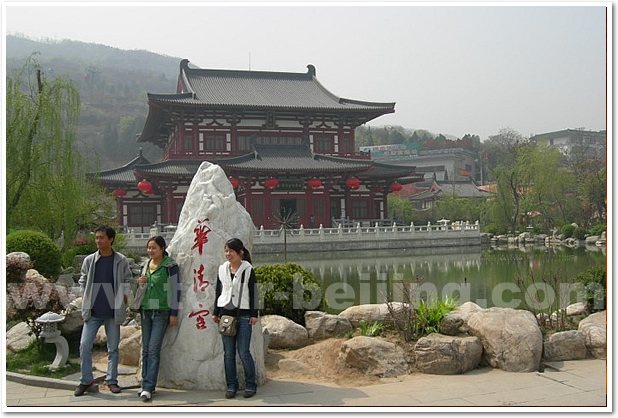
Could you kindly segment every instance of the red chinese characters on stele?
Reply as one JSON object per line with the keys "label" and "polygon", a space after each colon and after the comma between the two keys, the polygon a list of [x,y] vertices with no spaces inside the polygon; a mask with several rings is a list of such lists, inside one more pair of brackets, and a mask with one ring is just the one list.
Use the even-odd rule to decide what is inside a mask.
{"label": "red chinese characters on stele", "polygon": [[204,220],[198,221],[198,225],[194,230],[195,236],[194,240],[194,244],[191,249],[198,249],[199,254],[202,255],[203,251],[203,247],[208,241],[208,233],[212,231],[208,226],[201,223],[209,221],[209,218],[205,218]]}
{"label": "red chinese characters on stele", "polygon": [[199,304],[199,307],[201,310],[192,312],[189,314],[189,318],[197,317],[196,318],[196,328],[199,330],[203,330],[207,328],[206,326],[205,317],[209,315],[210,311],[206,309],[201,309],[203,306],[202,304]]}
{"label": "red chinese characters on stele", "polygon": [[205,280],[203,272],[204,270],[204,265],[200,263],[199,269],[193,269],[193,291],[197,294],[198,290],[203,292],[210,285],[209,281]]}
{"label": "red chinese characters on stele", "polygon": [[[208,241],[208,234],[211,230],[206,223],[210,219],[205,217],[203,220],[198,220],[197,225],[194,229],[195,236],[194,239],[194,244],[191,248],[191,250],[197,249],[199,255],[202,255],[204,246]],[[209,281],[204,279],[204,265],[200,264],[198,268],[193,268],[193,290],[195,293],[200,292],[204,292],[209,285]],[[202,309],[204,305],[200,304],[199,305],[200,310],[191,312],[188,317],[191,318],[195,318],[196,323],[195,327],[199,330],[203,330],[207,328],[205,318],[211,313],[206,309]]]}

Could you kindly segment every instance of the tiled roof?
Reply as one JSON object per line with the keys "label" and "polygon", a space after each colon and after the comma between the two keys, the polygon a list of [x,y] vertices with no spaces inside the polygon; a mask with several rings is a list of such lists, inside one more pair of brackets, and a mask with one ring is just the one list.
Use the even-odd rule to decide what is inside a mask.
{"label": "tiled roof", "polygon": [[224,168],[254,171],[319,172],[363,171],[369,169],[372,165],[371,160],[358,160],[326,156],[312,153],[308,145],[271,146],[265,145],[255,145],[255,153],[240,157],[215,161]]}
{"label": "tiled roof", "polygon": [[492,195],[491,193],[484,190],[481,190],[471,181],[467,182],[459,182],[439,183],[439,186],[442,192],[443,193],[451,196],[462,197],[488,197]]}
{"label": "tiled roof", "polygon": [[134,168],[136,165],[151,164],[147,159],[143,157],[140,149],[139,155],[124,166],[118,168],[100,172],[97,177],[102,184],[135,184],[136,181],[134,173]]}
{"label": "tiled roof", "polygon": [[188,60],[182,60],[179,79],[182,91],[175,94],[148,94],[149,101],[233,108],[266,108],[295,110],[304,109],[366,111],[381,114],[394,112],[395,102],[384,103],[363,101],[341,98],[328,91],[315,77],[315,68],[309,64],[307,73],[298,73],[188,68]]}
{"label": "tiled roof", "polygon": [[[255,173],[282,172],[303,174],[308,173],[315,175],[330,173],[345,175],[354,173],[357,177],[374,179],[389,178],[401,178],[402,184],[411,181],[418,181],[420,176],[413,173],[409,167],[400,167],[383,164],[377,164],[369,160],[350,159],[314,154],[307,145],[272,146],[264,145],[255,145],[255,151],[239,157],[209,160],[210,162],[221,166],[225,171]],[[183,178],[193,178],[203,160],[168,160],[152,164],[146,161],[138,163],[133,161],[122,168],[101,173],[101,178],[108,182],[118,182],[132,185],[136,180],[134,172],[138,172],[145,177],[149,175],[167,177],[178,179]]]}
{"label": "tiled roof", "polygon": [[202,160],[166,160],[158,163],[134,166],[134,170],[144,175],[152,174],[177,177],[193,177],[202,163]]}

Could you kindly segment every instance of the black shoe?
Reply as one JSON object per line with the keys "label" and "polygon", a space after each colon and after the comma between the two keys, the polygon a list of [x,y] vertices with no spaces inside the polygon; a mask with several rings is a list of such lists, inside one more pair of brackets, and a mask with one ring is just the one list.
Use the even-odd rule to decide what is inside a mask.
{"label": "black shoe", "polygon": [[234,391],[226,391],[225,396],[226,399],[231,399],[235,398],[236,394],[236,392]]}
{"label": "black shoe", "polygon": [[250,398],[256,395],[256,391],[245,391],[243,395],[244,398]]}
{"label": "black shoe", "polygon": [[111,392],[117,394],[117,393],[121,393],[121,388],[116,384],[109,384],[108,387]]}
{"label": "black shoe", "polygon": [[80,383],[76,389],[74,391],[74,396],[81,396],[93,385],[94,381],[88,384],[82,384]]}

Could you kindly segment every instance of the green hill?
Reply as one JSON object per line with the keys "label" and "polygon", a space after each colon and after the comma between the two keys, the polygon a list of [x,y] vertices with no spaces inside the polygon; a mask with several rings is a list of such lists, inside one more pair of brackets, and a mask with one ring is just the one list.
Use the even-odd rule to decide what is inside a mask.
{"label": "green hill", "polygon": [[[132,159],[142,146],[144,156],[153,162],[160,161],[162,150],[149,143],[136,143],[136,137],[143,127],[148,113],[147,93],[175,93],[175,89],[181,58],[162,55],[142,50],[124,50],[103,45],[67,40],[60,41],[48,40],[37,41],[8,34],[6,38],[6,61],[9,74],[22,67],[30,55],[37,53],[41,68],[47,77],[60,76],[70,79],[80,91],[81,105],[77,136],[81,154],[98,157],[98,169],[105,170],[122,166]],[[356,146],[402,143],[417,143],[424,148],[447,148],[462,145],[451,135],[436,135],[425,130],[410,129],[399,126],[371,127],[361,125],[356,132]],[[477,147],[480,141],[477,136],[466,135],[462,140],[466,147]]]}
{"label": "green hill", "polygon": [[80,91],[81,105],[77,139],[82,152],[98,155],[101,170],[112,168],[125,164],[136,155],[140,145],[146,158],[156,161],[160,159],[161,150],[149,144],[138,144],[134,137],[142,130],[147,114],[147,92],[173,93],[181,58],[165,56],[141,50],[129,51],[102,45],[65,40],[57,42],[37,41],[10,35],[6,37],[6,60],[8,73],[20,69],[31,54],[36,53],[42,69],[47,77],[62,76],[71,80]]}

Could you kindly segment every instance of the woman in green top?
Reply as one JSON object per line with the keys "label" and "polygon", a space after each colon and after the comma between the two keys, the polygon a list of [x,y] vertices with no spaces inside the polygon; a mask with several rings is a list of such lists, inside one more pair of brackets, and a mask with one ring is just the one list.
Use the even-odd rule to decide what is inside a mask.
{"label": "woman in green top", "polygon": [[163,338],[168,325],[175,326],[178,320],[178,308],[180,296],[179,275],[179,270],[178,266],[166,251],[166,243],[163,237],[156,236],[149,239],[147,246],[147,252],[149,259],[142,275],[137,282],[141,284],[146,283],[147,287],[141,305],[142,347],[142,389],[138,394],[145,402],[150,401],[155,390],[159,368],[161,347]]}

